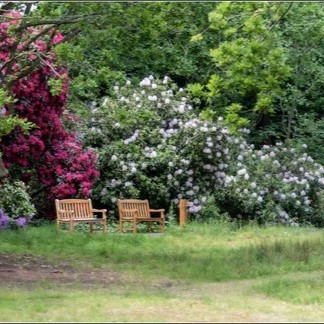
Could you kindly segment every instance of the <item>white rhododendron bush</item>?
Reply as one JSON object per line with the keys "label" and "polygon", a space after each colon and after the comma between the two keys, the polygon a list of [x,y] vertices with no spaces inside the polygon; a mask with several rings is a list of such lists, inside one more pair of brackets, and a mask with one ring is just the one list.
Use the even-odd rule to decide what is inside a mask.
{"label": "white rhododendron bush", "polygon": [[123,85],[116,85],[112,96],[104,98],[101,103],[93,103],[91,110],[91,121],[86,130],[84,138],[87,145],[96,149],[99,156],[99,168],[101,175],[93,190],[92,198],[114,211],[117,199],[124,198],[134,198],[149,199],[152,208],[166,208],[167,212],[178,206],[179,199],[183,198],[188,200],[188,210],[191,218],[198,219],[204,217],[204,206],[211,195],[219,209],[234,218],[255,219],[262,223],[269,221],[294,225],[305,223],[316,225],[324,225],[323,206],[324,168],[305,153],[288,148],[279,143],[273,147],[267,146],[256,148],[244,141],[244,134],[249,131],[244,128],[240,134],[232,135],[220,116],[216,122],[203,119],[183,89],[179,88],[166,76],[161,81],[151,76],[134,85],[129,80]]}

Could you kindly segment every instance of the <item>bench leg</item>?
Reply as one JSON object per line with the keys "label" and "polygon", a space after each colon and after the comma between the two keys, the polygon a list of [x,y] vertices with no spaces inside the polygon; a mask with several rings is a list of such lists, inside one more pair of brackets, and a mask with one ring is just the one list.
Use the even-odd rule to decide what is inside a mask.
{"label": "bench leg", "polygon": [[[137,231],[137,224],[139,224],[135,221],[137,220],[125,220],[125,221],[121,220],[119,222],[119,232],[122,233],[123,233],[129,230],[133,232],[134,233],[138,232]],[[127,227],[127,228],[125,231],[124,224],[126,221],[129,226],[129,222],[131,224],[130,228]]]}
{"label": "bench leg", "polygon": [[92,234],[93,232],[93,223],[91,222],[89,223],[90,231]]}
{"label": "bench leg", "polygon": [[124,226],[125,221],[121,220],[120,221],[119,228],[119,232],[122,233],[126,232],[126,230],[124,228],[125,224]]}
{"label": "bench leg", "polygon": [[70,232],[73,232],[74,230],[74,222],[71,218],[70,225]]}
{"label": "bench leg", "polygon": [[106,233],[107,229],[107,227],[106,220],[104,220],[102,221],[103,233]]}

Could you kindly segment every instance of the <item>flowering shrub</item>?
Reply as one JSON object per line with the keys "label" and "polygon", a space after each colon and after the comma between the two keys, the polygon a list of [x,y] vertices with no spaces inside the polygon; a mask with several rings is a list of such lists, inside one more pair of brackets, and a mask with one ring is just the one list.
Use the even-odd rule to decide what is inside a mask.
{"label": "flowering shrub", "polygon": [[[91,187],[99,174],[96,168],[96,155],[91,149],[83,151],[81,142],[77,140],[75,134],[67,131],[64,126],[63,117],[73,118],[63,110],[67,102],[68,85],[69,81],[66,68],[55,64],[56,60],[53,51],[49,48],[62,40],[63,36],[59,33],[50,30],[44,35],[37,38],[35,35],[43,33],[41,28],[29,27],[21,37],[22,41],[18,45],[17,50],[19,54],[11,69],[5,69],[1,71],[3,79],[16,77],[25,68],[35,63],[35,69],[25,76],[16,80],[11,89],[16,100],[11,106],[5,105],[2,109],[2,114],[7,114],[13,108],[15,114],[20,118],[24,118],[36,126],[26,135],[21,128],[17,127],[10,133],[0,139],[0,147],[3,153],[2,158],[11,175],[16,178],[23,179],[27,182],[32,180],[37,183],[37,190],[40,183],[47,190],[48,198],[64,198],[78,195],[87,198],[91,193]],[[0,23],[0,35],[4,36],[0,39],[0,65],[9,65],[12,61],[11,53],[14,52],[16,44],[15,33],[10,33],[10,27],[19,26],[22,19],[9,19],[8,21]],[[20,15],[17,13],[8,13],[7,15]]]}
{"label": "flowering shrub", "polygon": [[[115,86],[115,97],[104,99],[101,106],[92,110],[91,124],[84,139],[87,144],[96,147],[100,156],[99,163],[101,178],[94,188],[94,196],[104,205],[113,205],[119,197],[147,198],[154,206],[163,206],[167,209],[173,204],[177,204],[180,198],[188,198],[190,207],[189,211],[193,213],[199,213],[202,203],[207,199],[206,194],[211,190],[215,190],[223,184],[225,175],[224,171],[228,165],[223,161],[229,153],[229,149],[220,152],[211,152],[209,145],[214,140],[216,149],[223,148],[227,141],[232,141],[228,131],[220,125],[205,121],[199,118],[186,97],[183,89],[179,88],[167,77],[162,80],[156,80],[151,76],[141,81],[139,87],[132,87],[129,81],[123,87]],[[209,163],[216,163],[221,166],[215,168]],[[214,181],[210,181],[211,173]]]}
{"label": "flowering shrub", "polygon": [[36,212],[35,208],[31,201],[29,194],[27,192],[27,188],[22,181],[16,181],[11,183],[7,182],[2,183],[0,187],[0,229],[8,228],[14,225],[18,227],[22,227],[26,226],[28,222],[32,219]]}
{"label": "flowering shrub", "polygon": [[256,218],[262,221],[280,221],[294,224],[293,219],[312,222],[313,218],[313,206],[317,204],[316,191],[323,190],[323,167],[315,163],[310,157],[279,145],[258,150],[244,140],[244,135],[249,130],[243,129],[240,137],[231,135],[228,129],[223,126],[221,117],[216,123],[203,119],[193,107],[183,89],[179,88],[167,77],[158,81],[151,76],[142,80],[139,85],[133,87],[128,80],[124,86],[115,85],[113,97],[104,98],[100,106],[93,105],[91,120],[84,138],[86,143],[95,147],[99,155],[99,164],[101,178],[94,187],[94,198],[112,209],[117,199],[122,197],[149,199],[153,207],[163,207],[167,209],[178,204],[179,199],[184,198],[188,200],[190,214],[199,219],[203,207],[210,196],[214,196],[221,209],[216,214],[227,212],[236,218],[241,212],[243,218]]}
{"label": "flowering shrub", "polygon": [[319,193],[323,192],[324,184],[324,168],[305,153],[299,152],[296,149],[284,147],[282,143],[278,143],[273,147],[265,145],[259,150],[255,150],[253,146],[247,144],[239,146],[240,150],[236,162],[231,165],[231,171],[226,178],[225,187],[225,191],[229,200],[235,202],[237,208],[246,213],[254,215],[258,218],[272,219],[274,221],[279,220],[283,223],[287,223],[295,225],[298,223],[314,223],[317,225],[324,225],[324,218],[318,220],[315,209],[319,202]]}

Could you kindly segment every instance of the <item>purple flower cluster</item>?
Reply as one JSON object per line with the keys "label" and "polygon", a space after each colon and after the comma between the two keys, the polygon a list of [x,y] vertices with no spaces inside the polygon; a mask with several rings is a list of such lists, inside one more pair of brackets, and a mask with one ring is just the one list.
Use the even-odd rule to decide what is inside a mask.
{"label": "purple flower cluster", "polygon": [[15,224],[18,228],[22,228],[26,226],[27,226],[28,221],[27,217],[21,216],[14,220],[16,221],[14,221],[5,213],[3,209],[0,208],[0,230],[3,229],[7,229],[11,228],[11,225]]}
{"label": "purple flower cluster", "polygon": [[3,209],[0,208],[0,229],[4,229],[8,227],[9,226],[10,218],[3,210]]}
{"label": "purple flower cluster", "polygon": [[25,227],[27,224],[27,218],[25,217],[20,217],[15,220],[17,226],[20,227]]}

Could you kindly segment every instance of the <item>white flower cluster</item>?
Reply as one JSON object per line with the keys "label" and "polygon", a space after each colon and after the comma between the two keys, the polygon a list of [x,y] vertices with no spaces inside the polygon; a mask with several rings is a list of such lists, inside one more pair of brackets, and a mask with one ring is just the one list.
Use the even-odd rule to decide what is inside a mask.
{"label": "white flower cluster", "polygon": [[[102,107],[102,116],[96,116],[102,120],[102,136],[106,136],[106,144],[112,152],[109,161],[102,159],[102,169],[107,184],[101,195],[104,202],[104,196],[114,200],[119,196],[127,197],[142,191],[147,194],[147,188],[156,188],[150,192],[151,197],[165,197],[166,203],[176,203],[183,198],[189,200],[189,213],[199,213],[206,202],[208,195],[222,191],[231,199],[233,205],[243,206],[248,213],[261,212],[270,201],[278,207],[278,219],[284,219],[281,215],[298,216],[311,213],[314,202],[314,187],[323,190],[324,182],[323,167],[315,163],[307,154],[301,155],[279,143],[274,146],[266,146],[256,149],[242,138],[232,136],[227,128],[223,126],[223,118],[219,117],[217,123],[204,120],[197,115],[182,89],[177,89],[167,76],[161,81],[150,76],[143,79],[137,88],[128,81],[125,86],[118,86],[115,93],[116,99],[110,98]],[[128,127],[135,130],[130,137]],[[242,133],[248,133],[247,129]]]}
{"label": "white flower cluster", "polygon": [[[241,147],[237,157],[245,157],[238,159],[236,174],[228,176],[224,185],[235,194],[239,200],[259,211],[263,208],[262,202],[271,201],[280,206],[281,210],[278,216],[282,222],[282,215],[288,215],[300,217],[304,215],[312,213],[312,188],[317,187],[319,191],[324,189],[323,172],[323,167],[313,161],[311,157],[304,153],[302,157],[294,150],[290,150],[284,147],[280,143],[273,147],[266,145],[256,151],[248,146]],[[295,223],[290,219],[286,223],[292,225]]]}
{"label": "white flower cluster", "polygon": [[148,158],[153,158],[153,159],[157,157],[158,153],[157,152],[154,148],[149,147],[145,147],[142,151],[143,156],[147,157]]}
{"label": "white flower cluster", "polygon": [[124,144],[126,144],[126,145],[135,141],[136,141],[137,138],[139,134],[139,130],[135,130],[135,131],[131,137],[124,140]]}

